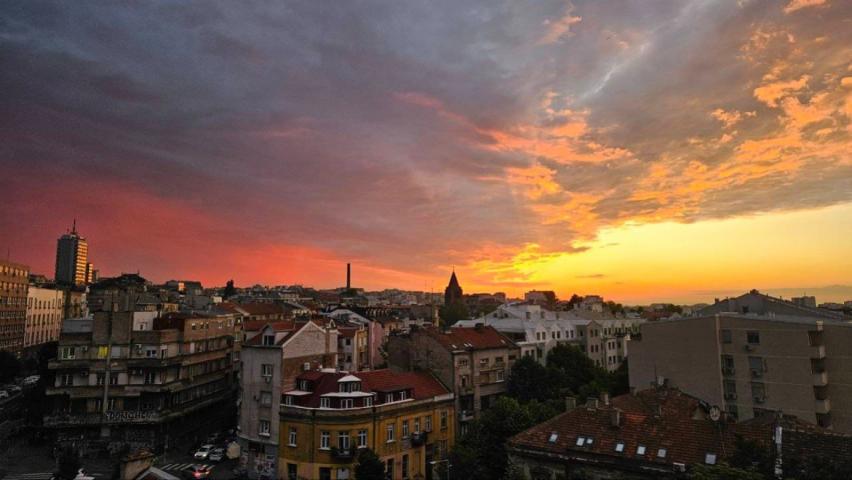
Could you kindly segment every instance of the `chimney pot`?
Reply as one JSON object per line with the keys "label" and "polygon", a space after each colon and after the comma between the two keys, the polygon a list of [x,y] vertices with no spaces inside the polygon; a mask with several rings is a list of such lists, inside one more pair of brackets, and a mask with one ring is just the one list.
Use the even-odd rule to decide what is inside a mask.
{"label": "chimney pot", "polygon": [[614,427],[620,427],[621,419],[621,410],[617,408],[616,408],[611,411],[611,425]]}
{"label": "chimney pot", "polygon": [[601,392],[599,396],[600,402],[604,404],[604,405],[608,405],[610,404],[610,400],[609,393],[605,392]]}

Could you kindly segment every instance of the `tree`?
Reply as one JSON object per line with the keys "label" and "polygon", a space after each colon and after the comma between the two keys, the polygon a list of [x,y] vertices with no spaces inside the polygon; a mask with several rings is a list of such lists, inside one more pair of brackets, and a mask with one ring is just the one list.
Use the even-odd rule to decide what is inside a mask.
{"label": "tree", "polygon": [[234,281],[229,279],[226,283],[226,285],[223,293],[223,297],[226,299],[231,297],[235,295],[236,293],[236,289],[234,286]]}
{"label": "tree", "polygon": [[364,448],[359,451],[355,468],[354,476],[355,480],[385,480],[385,468],[384,464],[376,454],[375,452],[368,448]]}
{"label": "tree", "polygon": [[583,301],[583,297],[576,294],[572,294],[572,295],[568,301],[568,308],[569,310],[574,308],[574,306],[582,302]]}
{"label": "tree", "polygon": [[448,327],[456,323],[457,321],[469,318],[469,312],[467,306],[462,302],[454,302],[440,307],[439,314],[442,324]]}
{"label": "tree", "polygon": [[22,370],[22,364],[15,355],[5,350],[0,350],[0,382],[5,383],[11,381],[16,376],[21,374]]}
{"label": "tree", "polygon": [[612,396],[616,396],[630,393],[628,357],[625,357],[619,367],[610,375],[611,379],[609,391]]}
{"label": "tree", "polygon": [[606,371],[596,365],[583,351],[576,347],[562,344],[555,347],[547,354],[547,366],[551,376],[561,388],[566,389],[579,394],[582,402],[588,396],[595,395],[600,392],[609,390],[610,380]]}
{"label": "tree", "polygon": [[525,356],[515,362],[511,370],[507,386],[508,395],[522,403],[526,403],[533,399],[544,400],[556,398],[558,393],[554,390],[556,386],[552,381],[547,369],[530,356]]}

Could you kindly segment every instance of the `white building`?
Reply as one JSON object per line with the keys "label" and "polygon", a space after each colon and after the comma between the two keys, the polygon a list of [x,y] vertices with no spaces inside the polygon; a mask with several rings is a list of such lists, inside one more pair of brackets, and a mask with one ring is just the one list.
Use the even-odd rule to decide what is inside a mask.
{"label": "white building", "polygon": [[58,340],[64,314],[64,292],[58,289],[44,288],[30,285],[28,289],[25,330],[24,335],[24,348]]}

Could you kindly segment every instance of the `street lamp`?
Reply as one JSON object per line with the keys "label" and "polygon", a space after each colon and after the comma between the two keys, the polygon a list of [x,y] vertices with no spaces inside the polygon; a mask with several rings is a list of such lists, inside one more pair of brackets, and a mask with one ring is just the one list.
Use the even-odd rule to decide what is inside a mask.
{"label": "street lamp", "polygon": [[449,462],[449,459],[445,459],[441,460],[438,460],[429,462],[431,466],[435,466],[441,463],[445,463],[447,464],[447,468],[446,472],[447,472],[446,480],[450,480],[450,470],[452,466]]}

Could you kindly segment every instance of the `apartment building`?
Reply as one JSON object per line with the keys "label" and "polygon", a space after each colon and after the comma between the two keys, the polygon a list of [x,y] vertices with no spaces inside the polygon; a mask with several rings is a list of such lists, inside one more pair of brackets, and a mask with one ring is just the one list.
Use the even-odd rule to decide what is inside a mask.
{"label": "apartment building", "polygon": [[631,342],[630,371],[630,386],[636,388],[646,388],[650,383],[663,381],[725,410],[731,417],[743,420],[752,418],[765,411],[780,411],[817,425],[843,432],[852,432],[852,324],[831,319],[771,314],[764,315],[735,313],[724,313],[716,315],[645,323],[641,328],[641,336]]}
{"label": "apartment building", "polygon": [[551,349],[560,344],[570,344],[582,349],[597,365],[610,371],[616,370],[626,356],[631,333],[636,332],[644,319],[616,317],[591,310],[583,310],[555,311],[544,308],[539,304],[524,303],[505,304],[488,314],[473,320],[465,320],[455,323],[460,327],[473,327],[478,324],[491,326],[512,339],[521,349],[522,356],[531,356],[544,365],[547,355]]}
{"label": "apartment building", "polygon": [[0,260],[0,350],[7,350],[19,356],[24,344],[26,318],[29,266]]}
{"label": "apartment building", "polygon": [[182,439],[191,438],[204,428],[229,423],[235,414],[236,383],[231,355],[234,339],[233,318],[195,314],[171,313],[153,318],[151,322],[134,321],[134,311],[119,308],[126,301],[106,304],[107,309],[95,312],[92,318],[68,319],[63,324],[59,339],[58,358],[48,364],[55,382],[45,390],[52,411],[44,417],[44,425],[60,444],[71,443],[82,449],[117,451],[127,447],[162,450]]}
{"label": "apartment building", "polygon": [[431,372],[444,384],[451,388],[455,395],[458,429],[460,434],[466,433],[469,422],[478,417],[481,411],[487,409],[497,397],[506,392],[506,383],[513,364],[520,356],[520,348],[510,339],[492,327],[481,325],[473,327],[454,327],[444,331],[434,328],[423,328],[413,329],[408,333],[390,336],[387,346],[389,367],[396,371],[426,370]]}
{"label": "apartment building", "polygon": [[62,290],[51,288],[29,285],[27,294],[26,319],[23,347],[26,348],[58,340],[65,309],[65,301],[66,293]]}
{"label": "apartment building", "polygon": [[305,372],[337,365],[337,331],[333,323],[326,326],[312,321],[306,322],[285,321],[281,322],[270,322],[255,331],[251,321],[247,325],[251,328],[249,336],[242,346],[241,359],[241,387],[239,407],[239,422],[238,441],[244,454],[243,466],[247,468],[250,478],[276,477],[279,446],[279,411],[282,401],[281,391],[296,389],[297,377]]}
{"label": "apartment building", "polygon": [[[278,478],[290,480],[312,479],[329,480],[352,479],[359,449],[372,449],[385,464],[386,478],[393,480],[434,478],[432,462],[446,459],[454,440],[454,419],[453,394],[432,375],[425,372],[394,372],[385,369],[358,373],[323,371],[304,372],[298,379],[298,388],[283,392],[284,401],[280,410],[280,440]],[[267,427],[261,423],[261,430]]]}

